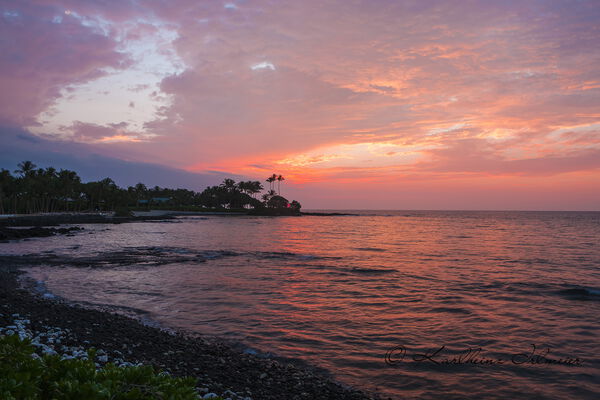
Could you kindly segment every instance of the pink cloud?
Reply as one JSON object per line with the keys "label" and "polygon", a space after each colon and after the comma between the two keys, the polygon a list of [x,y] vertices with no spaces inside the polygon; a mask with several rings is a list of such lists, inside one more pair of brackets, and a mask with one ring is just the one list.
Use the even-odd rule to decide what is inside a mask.
{"label": "pink cloud", "polygon": [[[356,5],[296,3],[274,8],[255,2],[241,5],[232,13],[219,7],[185,3],[168,15],[171,20],[178,23],[180,36],[174,45],[189,67],[183,74],[164,79],[162,90],[173,96],[175,102],[159,125],[164,133],[176,127],[181,136],[200,149],[216,147],[228,155],[270,149],[288,152],[330,143],[355,141],[354,131],[359,130],[372,136],[369,140],[391,140],[436,142],[444,147],[444,140],[423,137],[432,126],[469,120],[472,128],[460,132],[468,138],[484,135],[492,127],[523,131],[510,143],[529,142],[533,136],[546,136],[559,124],[577,124],[587,121],[598,103],[598,93],[564,92],[563,87],[584,77],[588,80],[598,76],[592,62],[599,56],[580,43],[590,32],[581,26],[590,26],[597,11],[584,4],[579,10],[506,3],[463,7],[436,2],[422,3],[418,6],[369,4]],[[247,67],[267,60],[276,70],[252,71]],[[553,25],[558,17],[569,20],[561,34],[555,35]],[[562,59],[564,54],[587,61],[582,65],[573,65],[573,59]],[[202,159],[217,159],[222,156],[209,152]],[[536,18],[542,12],[547,18]]]}
{"label": "pink cloud", "polygon": [[[600,123],[600,53],[598,49],[600,8],[592,2],[562,3],[509,1],[464,3],[436,1],[402,2],[365,1],[361,2],[284,2],[250,1],[236,3],[236,7],[224,7],[224,3],[189,0],[136,2],[120,1],[99,2],[66,0],[49,7],[43,2],[22,3],[3,19],[0,33],[15,40],[2,43],[0,85],[14,98],[1,101],[0,121],[27,126],[59,97],[62,89],[100,76],[108,68],[127,68],[128,55],[119,53],[120,45],[155,35],[161,24],[177,33],[168,50],[179,56],[183,70],[161,72],[161,88],[149,96],[163,101],[141,133],[121,132],[116,126],[93,124],[74,116],[68,130],[73,140],[96,141],[111,137],[149,138],[137,143],[116,142],[102,147],[104,151],[139,159],[152,158],[169,165],[191,169],[227,168],[252,175],[277,167],[295,176],[309,176],[312,183],[323,179],[348,184],[353,180],[374,181],[396,178],[402,182],[432,182],[442,189],[442,180],[457,182],[466,176],[490,179],[509,188],[503,177],[539,179],[541,183],[566,184],[557,177],[573,174],[599,175],[600,139],[594,126]],[[401,146],[418,147],[423,156],[412,164],[370,168],[363,156],[358,164],[346,167],[281,165],[283,159],[308,159],[321,148],[363,143],[390,143],[400,148],[380,155],[389,158],[403,152]],[[55,24],[51,20],[65,9],[96,22],[105,21],[107,31],[71,16]],[[143,108],[143,103],[136,99],[135,112]],[[488,188],[479,180],[472,185]]]}
{"label": "pink cloud", "polygon": [[433,162],[423,163],[422,169],[443,172],[460,172],[481,173],[493,175],[508,175],[512,174],[530,176],[550,176],[564,173],[580,171],[595,171],[600,173],[600,148],[577,150],[573,150],[536,157],[516,159],[509,159],[498,154],[494,145],[480,139],[453,140],[446,148],[429,151],[433,156]]}
{"label": "pink cloud", "polygon": [[4,94],[0,99],[0,123],[20,126],[35,124],[35,117],[51,105],[69,85],[78,84],[100,77],[106,73],[106,68],[125,68],[128,64],[127,56],[117,51],[115,41],[82,24],[75,17],[64,14],[65,9],[57,6],[37,5],[24,1],[4,5],[0,19],[0,35],[3,39],[0,43],[0,89]]}

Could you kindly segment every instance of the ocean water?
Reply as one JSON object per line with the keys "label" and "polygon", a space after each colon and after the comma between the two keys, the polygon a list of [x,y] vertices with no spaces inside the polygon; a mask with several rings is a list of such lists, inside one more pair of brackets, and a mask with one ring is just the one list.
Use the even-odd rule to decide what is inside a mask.
{"label": "ocean water", "polygon": [[44,254],[48,261],[29,268],[29,275],[51,293],[75,301],[111,306],[173,328],[222,337],[242,344],[248,351],[302,360],[330,372],[337,380],[398,399],[595,399],[600,398],[600,212],[497,212],[361,211],[351,216],[255,217],[229,216],[182,217],[174,221],[85,226],[86,232],[69,237],[63,236],[0,244],[0,254]]}

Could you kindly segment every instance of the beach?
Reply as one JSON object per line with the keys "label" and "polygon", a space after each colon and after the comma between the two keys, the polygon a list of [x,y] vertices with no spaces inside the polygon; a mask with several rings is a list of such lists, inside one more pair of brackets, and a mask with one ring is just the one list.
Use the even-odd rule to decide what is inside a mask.
{"label": "beach", "polygon": [[[307,365],[299,366],[284,360],[257,356],[232,343],[185,332],[145,324],[140,319],[71,303],[52,295],[36,292],[30,281],[20,279],[22,272],[19,268],[39,264],[40,258],[0,256],[0,334],[18,333],[29,338],[46,338],[40,346],[40,352],[54,352],[70,357],[82,356],[90,348],[99,349],[103,363],[112,362],[123,366],[145,364],[177,376],[190,376],[198,379],[198,390],[201,397],[213,394],[232,399],[372,399],[372,396],[335,381]],[[130,217],[114,217],[110,215],[65,213],[37,216],[7,216],[0,220],[0,240],[5,242],[61,235],[83,234],[84,228],[77,226],[62,227],[64,224],[83,223],[107,224],[170,220],[175,215],[198,214],[160,211],[144,213]],[[219,215],[228,213],[208,213],[205,215]],[[130,259],[128,263],[135,263],[137,259]],[[45,262],[50,261],[42,256]]]}
{"label": "beach", "polygon": [[106,362],[115,362],[121,365],[135,365],[139,363],[150,365],[177,376],[191,376],[198,379],[199,394],[204,395],[212,393],[231,399],[371,399],[364,393],[341,385],[316,372],[278,360],[258,357],[241,351],[224,342],[204,339],[200,336],[144,325],[137,320],[113,313],[83,308],[58,299],[44,298],[20,287],[18,279],[19,271],[9,265],[0,265],[0,327],[4,328],[3,333],[20,327],[34,337],[39,336],[53,337],[52,343],[45,345],[62,354],[82,354],[88,347],[101,350],[101,359]]}

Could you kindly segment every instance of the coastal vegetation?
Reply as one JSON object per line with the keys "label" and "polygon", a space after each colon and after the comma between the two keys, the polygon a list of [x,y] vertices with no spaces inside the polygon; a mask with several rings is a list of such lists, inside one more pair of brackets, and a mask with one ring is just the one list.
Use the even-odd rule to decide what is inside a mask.
{"label": "coastal vegetation", "polygon": [[[40,265],[31,258],[21,256],[13,257],[0,255],[0,399],[134,399],[169,399],[173,400],[193,398],[189,389],[193,386],[199,399],[264,400],[300,399],[367,400],[372,398],[357,390],[341,385],[312,369],[295,366],[290,362],[254,355],[217,339],[172,332],[117,313],[82,307],[35,292],[22,289],[20,265]],[[91,390],[103,389],[99,396],[76,391],[86,386]],[[57,388],[72,395],[67,397],[57,392]],[[145,393],[144,397],[133,391],[136,387]],[[27,390],[33,390],[36,394],[29,396]],[[95,354],[87,353],[90,348],[95,349]],[[179,392],[172,392],[174,384]],[[46,370],[39,370],[41,364]]]}
{"label": "coastal vegetation", "polygon": [[[205,211],[209,210],[240,211],[259,213],[263,210],[269,210],[266,214],[282,214],[284,210],[298,214],[301,206],[296,200],[290,202],[281,195],[281,183],[286,179],[281,175],[273,174],[266,179],[271,188],[265,193],[260,195],[264,188],[260,181],[244,181],[236,182],[232,179],[226,179],[219,185],[207,187],[201,192],[185,189],[172,189],[155,186],[150,188],[141,183],[122,189],[110,178],[83,183],[76,171],[62,169],[58,170],[52,167],[39,168],[31,161],[20,162],[14,172],[0,168],[0,214],[9,213],[20,214],[58,212],[115,211],[121,215],[126,215],[132,210],[165,209],[181,211]],[[276,181],[278,190],[274,191]]]}
{"label": "coastal vegetation", "polygon": [[164,373],[157,373],[150,365],[128,366],[117,366],[111,363],[101,367],[94,361],[98,358],[94,350],[89,350],[83,358],[68,358],[55,354],[37,354],[29,339],[22,339],[15,335],[0,336],[0,397],[7,400],[28,399],[48,399],[65,400],[69,399],[126,400],[159,399],[189,400],[201,398],[195,389],[196,379],[173,377]]}

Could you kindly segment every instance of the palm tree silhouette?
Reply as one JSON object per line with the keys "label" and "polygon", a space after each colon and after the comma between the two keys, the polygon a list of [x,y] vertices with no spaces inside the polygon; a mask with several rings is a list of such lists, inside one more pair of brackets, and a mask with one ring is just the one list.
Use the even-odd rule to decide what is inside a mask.
{"label": "palm tree silhouette", "polygon": [[263,188],[262,184],[258,181],[249,181],[243,182],[243,181],[238,183],[238,189],[243,192],[250,195],[254,198],[256,194],[260,192]]}
{"label": "palm tree silhouette", "polygon": [[220,186],[225,188],[226,190],[230,192],[234,190],[235,188],[235,181],[232,179],[226,178]]}
{"label": "palm tree silhouette", "polygon": [[37,166],[33,163],[30,161],[24,161],[16,165],[20,168],[16,170],[15,169],[15,173],[19,173],[23,177],[27,176],[28,175],[34,171]]}
{"label": "palm tree silhouette", "polygon": [[276,179],[278,177],[274,174],[272,175],[266,179],[266,183],[267,181],[270,185],[270,190],[273,190],[273,183]]}
{"label": "palm tree silhouette", "polygon": [[285,179],[282,175],[278,175],[276,178],[276,179],[278,182],[278,194],[281,195],[280,189],[281,187],[281,181],[285,180]]}

